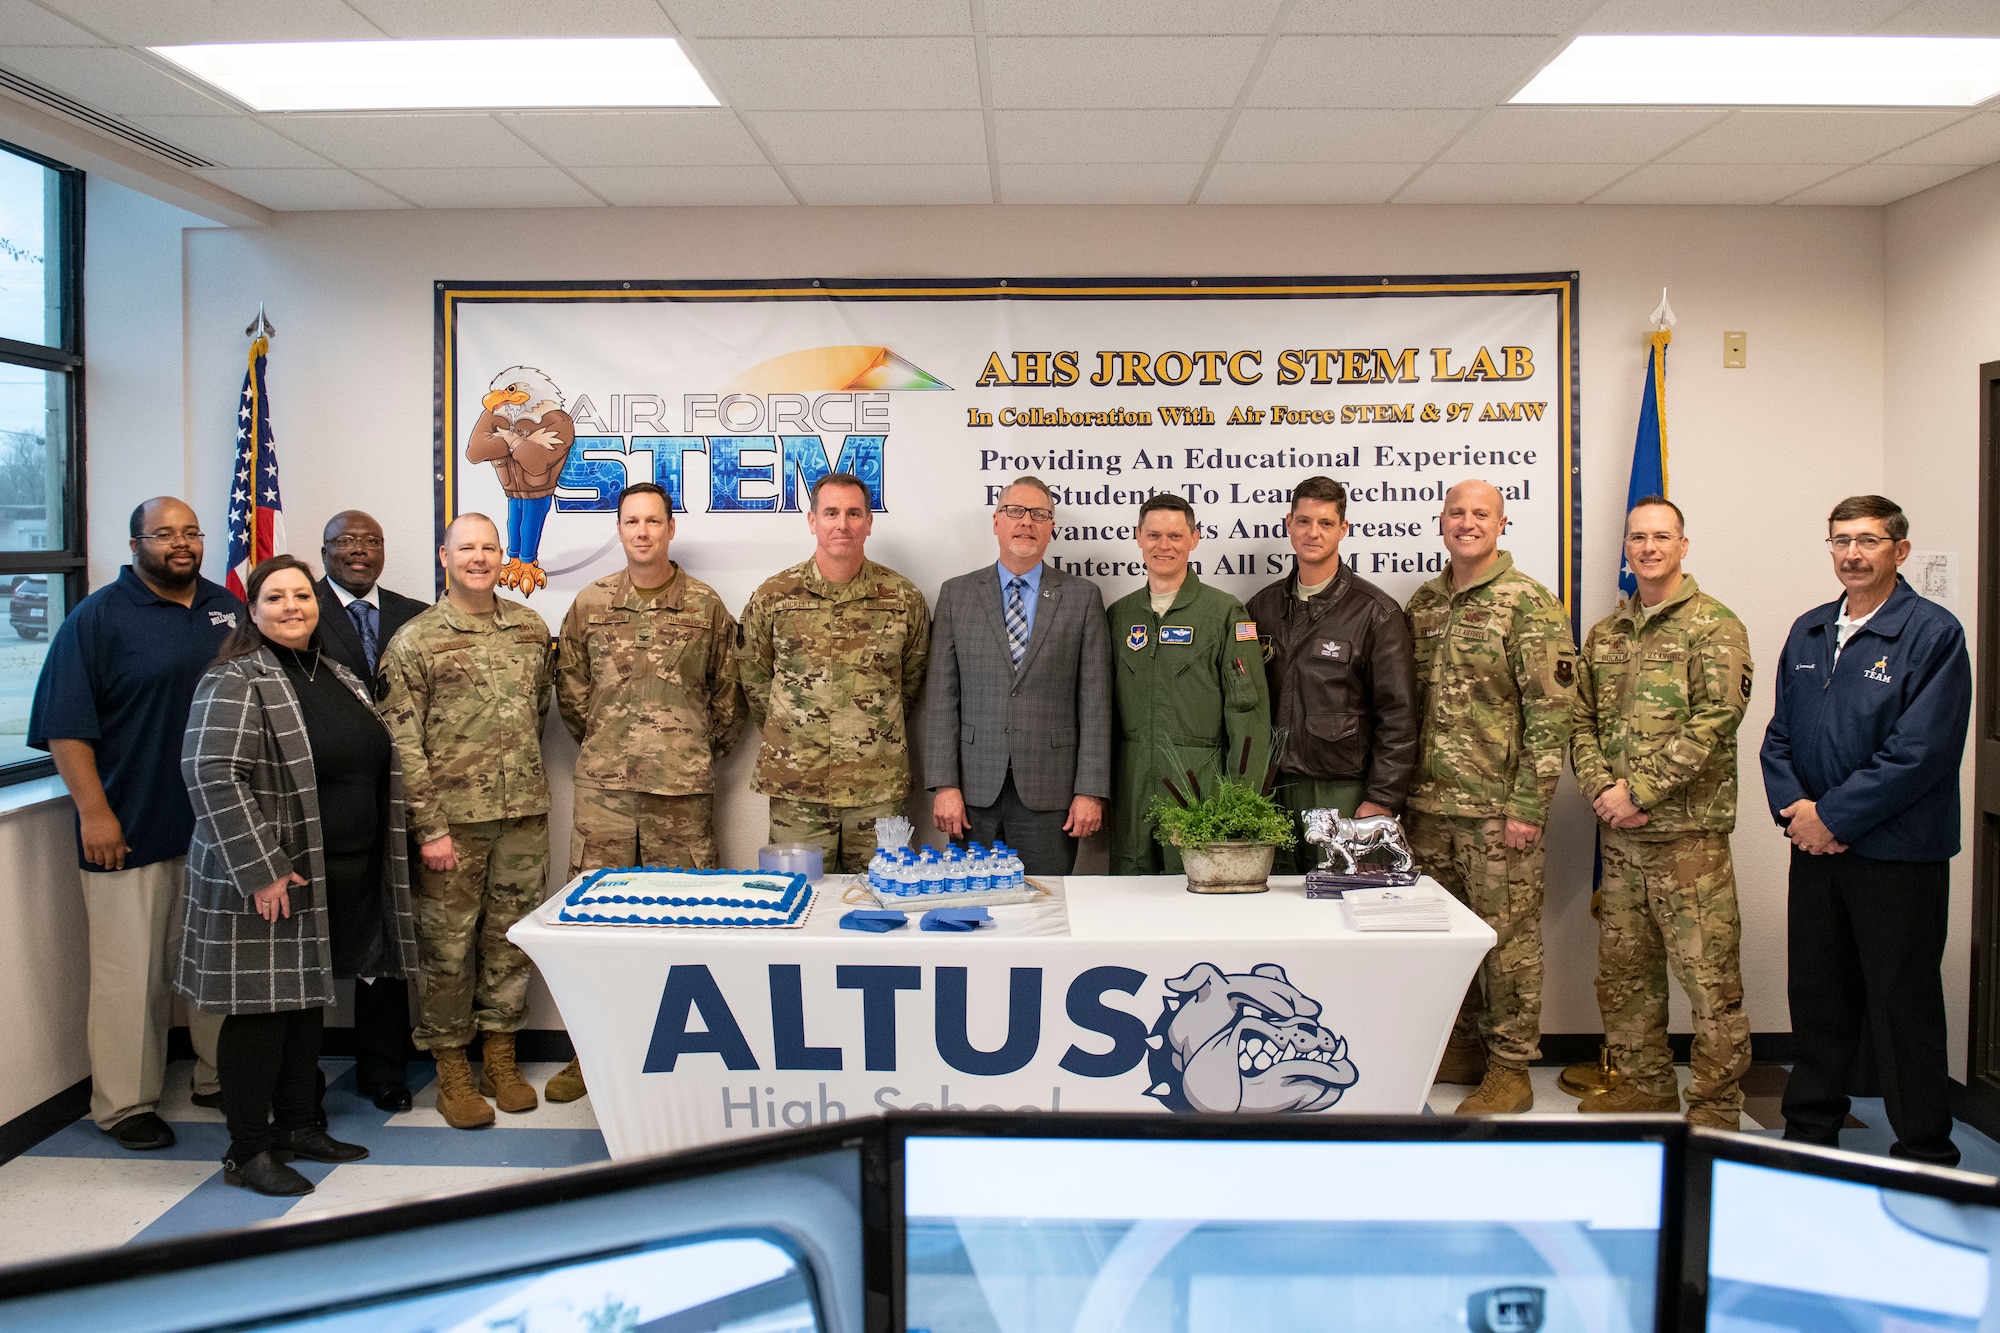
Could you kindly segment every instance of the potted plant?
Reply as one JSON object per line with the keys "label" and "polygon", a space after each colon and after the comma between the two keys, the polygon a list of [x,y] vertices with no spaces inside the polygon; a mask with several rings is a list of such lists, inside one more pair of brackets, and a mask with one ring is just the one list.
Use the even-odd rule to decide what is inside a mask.
{"label": "potted plant", "polygon": [[1272,798],[1246,782],[1218,777],[1212,791],[1205,794],[1189,773],[1190,800],[1169,784],[1172,799],[1155,797],[1148,812],[1159,843],[1180,849],[1190,893],[1250,893],[1266,891],[1276,847],[1291,847],[1297,839],[1291,818]]}

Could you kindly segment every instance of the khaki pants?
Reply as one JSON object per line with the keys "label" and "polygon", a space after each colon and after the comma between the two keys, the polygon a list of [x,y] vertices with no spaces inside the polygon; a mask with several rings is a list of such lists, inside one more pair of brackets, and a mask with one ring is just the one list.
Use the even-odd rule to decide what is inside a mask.
{"label": "khaki pants", "polygon": [[[114,872],[79,872],[87,919],[90,977],[87,1038],[92,1080],[91,1116],[105,1130],[131,1116],[157,1110],[163,1087],[167,1032],[171,1014],[171,982],[178,965],[180,925],[185,891],[185,857]],[[190,1033],[197,1055],[195,1091],[205,1093],[216,1091],[215,1050],[223,1014],[191,1011]]]}
{"label": "khaki pants", "polygon": [[1526,851],[1509,850],[1504,843],[1505,820],[1447,816],[1411,811],[1406,817],[1406,835],[1419,870],[1431,876],[1495,930],[1497,941],[1484,959],[1462,1005],[1452,1036],[1458,1042],[1482,1041],[1492,1063],[1523,1070],[1538,1057],[1544,962],[1541,927],[1546,842],[1540,838]]}
{"label": "khaki pants", "polygon": [[720,861],[713,828],[713,797],[708,794],[672,796],[578,785],[575,790],[573,825],[569,849],[569,876],[600,869],[642,866],[715,869]]}
{"label": "khaki pants", "polygon": [[412,1038],[420,1050],[468,1046],[476,1032],[515,1032],[526,1022],[528,984],[534,966],[525,953],[505,937],[509,927],[546,899],[549,846],[547,814],[448,826],[458,863],[451,871],[432,871],[418,862],[414,907],[419,949],[419,1018]]}
{"label": "khaki pants", "polygon": [[797,801],[774,797],[770,801],[770,836],[772,843],[803,843],[821,848],[825,873],[864,873],[875,850],[874,824],[877,819],[901,813],[902,802],[893,801],[854,806]]}

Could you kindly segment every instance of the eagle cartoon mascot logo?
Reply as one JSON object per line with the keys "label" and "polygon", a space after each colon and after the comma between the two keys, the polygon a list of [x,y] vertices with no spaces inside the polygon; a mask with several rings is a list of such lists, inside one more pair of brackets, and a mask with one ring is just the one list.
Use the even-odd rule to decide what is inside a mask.
{"label": "eagle cartoon mascot logo", "polygon": [[561,472],[575,441],[575,426],[559,389],[540,369],[516,365],[496,374],[482,400],[483,411],[471,431],[466,453],[469,463],[492,462],[507,500],[506,561],[499,576],[499,585],[530,595],[548,583],[539,561],[539,546]]}

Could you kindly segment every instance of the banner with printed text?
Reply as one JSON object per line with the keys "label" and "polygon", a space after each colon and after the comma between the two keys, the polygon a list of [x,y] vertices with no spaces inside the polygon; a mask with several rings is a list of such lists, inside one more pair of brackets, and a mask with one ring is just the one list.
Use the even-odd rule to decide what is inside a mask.
{"label": "banner with printed text", "polygon": [[1578,568],[1577,275],[1565,273],[1474,277],[1322,279],[852,280],[437,284],[436,508],[438,529],[464,511],[492,516],[508,549],[503,583],[556,626],[577,590],[624,565],[612,515],[625,485],[656,481],[675,501],[674,557],[739,609],[761,579],[810,555],[808,487],[831,469],[862,477],[878,514],[867,552],[934,594],[944,579],[995,559],[988,512],[1011,479],[1031,473],[1051,486],[1057,515],[1048,560],[1101,583],[1108,603],[1144,578],[1133,532],[1144,498],[1165,490],[1190,500],[1202,531],[1193,559],[1199,576],[1245,598],[1290,568],[1282,521],[1296,482],[1323,473],[1348,486],[1350,531],[1341,558],[1402,600],[1446,565],[1438,521],[1446,489],[1466,477],[1490,480],[1506,498],[1505,550],[1573,607]]}

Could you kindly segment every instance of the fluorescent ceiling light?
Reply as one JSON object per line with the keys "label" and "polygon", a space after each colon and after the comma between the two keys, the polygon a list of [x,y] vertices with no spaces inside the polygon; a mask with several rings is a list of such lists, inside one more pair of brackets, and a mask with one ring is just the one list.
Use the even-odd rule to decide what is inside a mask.
{"label": "fluorescent ceiling light", "polygon": [[616,38],[612,39],[492,39],[224,44],[154,47],[153,52],[258,111],[332,111],[497,108],[716,106],[719,102],[673,38]]}
{"label": "fluorescent ceiling light", "polygon": [[1836,36],[1580,36],[1510,101],[1515,104],[1776,105],[1814,106],[1973,106],[2000,93],[2000,39]]}

